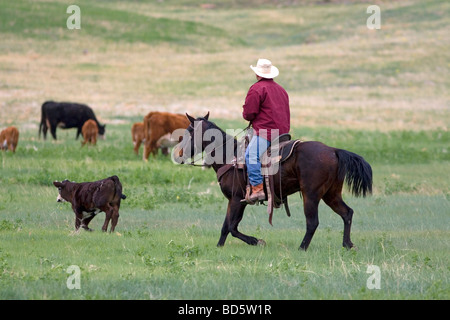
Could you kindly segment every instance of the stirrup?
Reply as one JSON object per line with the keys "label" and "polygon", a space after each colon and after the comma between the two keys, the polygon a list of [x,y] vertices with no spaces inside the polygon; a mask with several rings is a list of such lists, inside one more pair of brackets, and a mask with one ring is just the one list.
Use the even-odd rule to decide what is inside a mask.
{"label": "stirrup", "polygon": [[242,203],[246,203],[250,205],[254,205],[259,203],[257,202],[259,201],[253,202],[249,199],[243,198],[245,199],[241,199],[240,202]]}
{"label": "stirrup", "polygon": [[247,185],[246,188],[246,194],[244,199],[240,200],[241,203],[248,203],[246,204],[252,205],[256,204],[258,201],[251,201],[250,199],[251,189],[250,185]]}

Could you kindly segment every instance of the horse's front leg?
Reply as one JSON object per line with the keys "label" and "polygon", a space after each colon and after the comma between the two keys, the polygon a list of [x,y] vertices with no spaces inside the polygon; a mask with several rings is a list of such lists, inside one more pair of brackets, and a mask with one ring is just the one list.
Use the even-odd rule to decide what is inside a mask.
{"label": "horse's front leg", "polygon": [[226,217],[221,231],[221,236],[217,245],[218,246],[223,246],[229,233],[233,236],[240,239],[248,244],[253,245],[263,245],[266,243],[262,240],[258,239],[254,237],[245,235],[238,231],[238,225],[242,219],[245,208],[247,204],[240,202],[241,198],[239,197],[234,197],[229,200]]}

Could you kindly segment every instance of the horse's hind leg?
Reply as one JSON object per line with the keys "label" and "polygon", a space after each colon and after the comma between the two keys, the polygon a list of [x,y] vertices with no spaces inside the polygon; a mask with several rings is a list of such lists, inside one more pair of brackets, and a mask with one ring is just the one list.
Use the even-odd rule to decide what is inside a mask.
{"label": "horse's hind leg", "polygon": [[320,199],[315,199],[315,196],[309,196],[303,193],[304,212],[306,219],[306,233],[301,244],[299,249],[302,249],[306,251],[317,228],[319,224],[318,211],[318,206]]}
{"label": "horse's hind leg", "polygon": [[352,222],[353,210],[342,200],[341,191],[338,191],[332,187],[323,197],[324,202],[343,219],[344,225],[343,246],[349,249],[354,246],[350,238],[351,226]]}

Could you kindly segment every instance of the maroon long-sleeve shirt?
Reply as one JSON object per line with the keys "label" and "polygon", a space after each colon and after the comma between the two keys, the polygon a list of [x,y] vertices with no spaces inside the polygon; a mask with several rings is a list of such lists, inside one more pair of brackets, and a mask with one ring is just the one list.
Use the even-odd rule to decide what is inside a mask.
{"label": "maroon long-sleeve shirt", "polygon": [[[263,78],[251,86],[247,94],[243,108],[243,118],[251,122],[256,135],[260,136],[270,141],[276,137],[270,129],[278,129],[278,133],[279,135],[290,132],[290,119],[289,98],[287,92],[278,84],[272,79],[267,79]],[[267,136],[265,133],[263,129],[267,129]]]}

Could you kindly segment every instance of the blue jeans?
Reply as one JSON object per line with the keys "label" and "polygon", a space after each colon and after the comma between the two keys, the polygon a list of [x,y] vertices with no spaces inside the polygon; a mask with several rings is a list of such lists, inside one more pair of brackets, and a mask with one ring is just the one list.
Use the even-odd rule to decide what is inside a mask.
{"label": "blue jeans", "polygon": [[249,179],[251,185],[254,186],[261,184],[263,181],[263,177],[261,173],[261,164],[260,159],[261,155],[265,152],[270,145],[269,141],[261,137],[255,135],[251,140],[247,148],[245,155],[245,162],[246,162]]}

